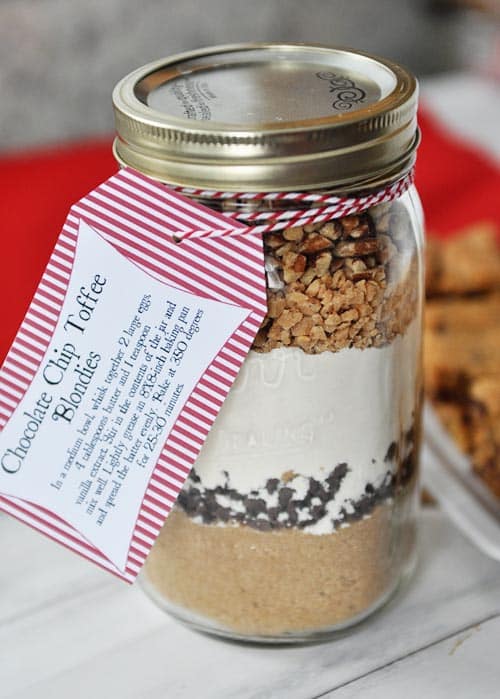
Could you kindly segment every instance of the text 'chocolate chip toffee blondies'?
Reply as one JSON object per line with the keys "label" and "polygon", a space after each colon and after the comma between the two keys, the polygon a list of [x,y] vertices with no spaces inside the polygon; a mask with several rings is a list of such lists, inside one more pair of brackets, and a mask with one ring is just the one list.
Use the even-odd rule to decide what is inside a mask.
{"label": "text 'chocolate chip toffee blondies'", "polygon": [[430,237],[427,251],[427,301],[425,331],[425,376],[426,390],[443,422],[463,451],[470,455],[474,469],[492,491],[500,498],[500,238],[494,225],[482,224],[467,230],[448,241],[440,242]]}

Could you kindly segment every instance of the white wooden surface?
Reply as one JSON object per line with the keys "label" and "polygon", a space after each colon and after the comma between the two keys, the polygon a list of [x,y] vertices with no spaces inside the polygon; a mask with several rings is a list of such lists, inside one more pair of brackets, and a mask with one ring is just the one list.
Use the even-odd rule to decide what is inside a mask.
{"label": "white wooden surface", "polygon": [[[296,648],[261,648],[221,642],[188,630],[158,610],[137,587],[129,587],[9,518],[0,516],[0,699],[317,699],[321,698],[348,699],[421,699],[487,699],[500,696],[500,565],[477,551],[452,526],[438,510],[427,510],[421,516],[421,552],[419,570],[409,586],[384,610],[351,633],[326,644]],[[500,158],[500,132],[498,128],[498,88],[466,76],[436,79],[424,85],[423,94],[450,127],[485,148],[492,146],[494,157]]]}
{"label": "white wooden surface", "polygon": [[260,648],[219,641],[188,630],[155,607],[138,587],[129,587],[11,519],[0,517],[0,534],[3,557],[0,575],[0,698],[5,699],[199,699],[315,699],[319,697],[399,697],[403,689],[405,699],[421,697],[436,698],[498,697],[499,666],[497,641],[500,637],[500,566],[477,551],[449,524],[438,510],[428,510],[422,515],[420,565],[412,582],[387,608],[352,632],[330,643],[296,648]]}

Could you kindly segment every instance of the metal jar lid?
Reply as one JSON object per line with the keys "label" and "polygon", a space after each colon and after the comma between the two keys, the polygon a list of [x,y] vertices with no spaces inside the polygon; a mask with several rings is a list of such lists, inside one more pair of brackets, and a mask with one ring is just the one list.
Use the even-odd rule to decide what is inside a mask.
{"label": "metal jar lid", "polygon": [[418,139],[416,113],[418,88],[415,78],[406,70],[393,62],[361,52],[324,46],[295,44],[241,44],[210,48],[174,56],[146,65],[122,79],[114,89],[113,98],[117,135],[114,145],[114,153],[119,162],[165,182],[190,187],[234,191],[282,191],[341,188],[345,189],[384,182],[411,168]]}

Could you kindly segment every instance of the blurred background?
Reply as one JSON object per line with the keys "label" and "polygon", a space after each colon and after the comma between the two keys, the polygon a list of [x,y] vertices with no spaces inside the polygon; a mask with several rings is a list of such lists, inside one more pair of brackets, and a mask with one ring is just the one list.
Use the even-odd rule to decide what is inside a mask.
{"label": "blurred background", "polygon": [[0,150],[5,152],[28,146],[71,140],[85,136],[109,133],[113,129],[110,95],[114,84],[126,73],[147,62],[173,53],[215,44],[242,41],[299,41],[346,45],[381,54],[404,63],[419,76],[468,69],[484,75],[495,73],[500,55],[499,7],[499,1],[420,0],[232,0],[109,0],[0,0]]}
{"label": "blurred background", "polygon": [[[443,333],[444,324],[436,324],[434,340],[451,343],[441,355],[453,359],[458,375],[483,380],[481,356],[488,358],[494,391],[481,401],[469,386],[457,401],[438,385],[443,421],[479,471],[482,467],[500,494],[500,129],[500,0],[141,0],[0,0],[0,229],[2,236],[0,359],[1,364],[34,293],[71,204],[115,172],[117,167],[111,153],[113,126],[111,91],[118,80],[135,68],[161,57],[210,45],[246,41],[292,41],[343,45],[386,56],[406,65],[420,78],[422,99],[419,121],[423,136],[416,169],[416,181],[424,206],[429,244],[436,275],[428,275],[429,304],[455,303],[457,318],[448,324],[460,332]],[[122,613],[120,597],[109,597],[75,568],[45,563],[46,548],[34,544],[24,549],[21,526],[15,538],[5,537],[13,565],[1,563],[4,638],[10,638],[0,652],[0,695],[15,684],[15,697],[33,697],[39,679],[52,687],[81,686],[73,679],[94,673],[96,646],[88,640],[94,618],[109,686],[116,680],[106,663],[120,664],[124,648],[139,649],[140,657],[160,657],[143,649],[160,649],[157,626],[149,639],[141,633],[135,646],[131,628],[142,615]],[[420,640],[439,654],[439,668],[429,674],[457,687],[464,673],[458,673],[453,654],[482,619],[498,624],[498,574],[482,560],[473,571],[463,567],[477,560],[458,535],[453,539],[434,518],[425,539],[433,572],[413,608],[416,625],[403,628],[411,663]],[[498,650],[485,630],[481,655],[469,655],[470,683],[447,696],[487,696],[475,684],[496,674]],[[81,623],[74,614],[72,594],[95,612],[89,623]],[[470,628],[449,653],[437,642]],[[486,304],[468,315],[475,322],[469,327],[462,322],[462,304]],[[445,282],[456,279],[461,293],[450,294]],[[480,427],[470,420],[469,407],[480,411]],[[426,636],[416,627],[421,608]],[[163,669],[160,663],[150,674],[155,683]],[[16,654],[15,663],[1,663],[9,652]],[[373,664],[372,639],[366,661]],[[428,669],[428,660],[411,667]],[[498,681],[488,696],[498,696]],[[115,633],[125,639],[115,646]]]}

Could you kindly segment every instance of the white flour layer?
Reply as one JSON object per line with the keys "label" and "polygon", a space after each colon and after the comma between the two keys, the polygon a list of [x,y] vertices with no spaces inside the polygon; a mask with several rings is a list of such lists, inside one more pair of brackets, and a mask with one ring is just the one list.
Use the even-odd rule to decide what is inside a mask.
{"label": "white flour layer", "polygon": [[259,490],[259,496],[271,501],[277,496],[267,494],[264,487],[268,479],[296,474],[289,484],[300,498],[300,489],[307,489],[309,476],[323,481],[339,463],[347,462],[349,470],[334,501],[329,503],[328,522],[345,505],[362,497],[368,484],[378,487],[394,465],[384,460],[391,442],[399,442],[402,434],[411,428],[416,405],[418,356],[419,352],[418,328],[416,320],[403,336],[399,336],[389,345],[383,348],[353,349],[310,355],[296,348],[281,348],[262,354],[251,351],[214,424],[195,466],[202,487],[212,489],[219,485],[229,485],[244,495]]}

